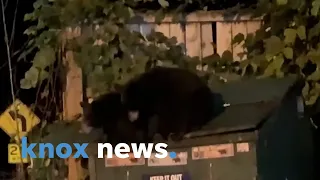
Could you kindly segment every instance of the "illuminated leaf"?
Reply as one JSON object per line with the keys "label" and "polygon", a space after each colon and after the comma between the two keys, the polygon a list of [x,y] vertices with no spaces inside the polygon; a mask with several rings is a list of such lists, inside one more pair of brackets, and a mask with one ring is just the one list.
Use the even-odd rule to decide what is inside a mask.
{"label": "illuminated leaf", "polygon": [[277,0],[277,4],[280,5],[286,5],[288,2],[288,0]]}
{"label": "illuminated leaf", "polygon": [[306,38],[306,30],[305,26],[299,26],[297,29],[297,34],[301,40],[305,40]]}
{"label": "illuminated leaf", "polygon": [[308,61],[308,57],[304,54],[302,54],[296,59],[296,63],[301,69],[305,67],[304,66],[307,62]]}
{"label": "illuminated leaf", "polygon": [[165,0],[158,0],[158,3],[164,8],[169,7],[169,2]]}
{"label": "illuminated leaf", "polygon": [[311,15],[316,16],[318,16],[320,5],[320,1],[317,0],[313,0],[312,3]]}
{"label": "illuminated leaf", "polygon": [[276,36],[272,36],[269,38],[264,40],[266,54],[272,57],[273,56],[277,54],[282,51],[282,50],[284,47],[284,45],[280,38]]}
{"label": "illuminated leaf", "polygon": [[307,80],[317,81],[320,80],[320,72],[318,68],[312,73],[312,74],[307,77]]}
{"label": "illuminated leaf", "polygon": [[35,56],[34,61],[33,59],[33,64],[35,67],[39,67],[39,68],[43,69],[47,67],[52,64],[55,60],[55,53],[54,49],[48,46],[41,49],[37,53]]}
{"label": "illuminated leaf", "polygon": [[305,85],[302,90],[302,94],[305,99],[307,96],[308,96],[310,87],[309,86],[308,82],[305,82]]}
{"label": "illuminated leaf", "polygon": [[293,44],[295,41],[297,35],[297,31],[295,29],[287,28],[284,32],[285,40],[284,40],[286,44]]}
{"label": "illuminated leaf", "polygon": [[291,47],[287,47],[283,49],[283,53],[286,58],[289,59],[293,59],[293,49]]}

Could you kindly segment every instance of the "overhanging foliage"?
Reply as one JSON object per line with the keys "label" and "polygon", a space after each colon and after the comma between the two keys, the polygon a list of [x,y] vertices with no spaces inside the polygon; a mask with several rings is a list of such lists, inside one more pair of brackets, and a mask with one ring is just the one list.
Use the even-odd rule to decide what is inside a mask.
{"label": "overhanging foliage", "polygon": [[320,4],[318,0],[305,1],[293,0],[279,0],[275,1],[263,0],[259,0],[256,8],[251,10],[255,17],[264,15],[263,22],[263,26],[254,34],[248,34],[246,38],[243,34],[239,34],[234,38],[233,43],[244,43],[243,45],[245,52],[238,55],[240,56],[246,55],[246,59],[240,62],[238,67],[241,71],[242,75],[257,75],[260,77],[267,77],[271,76],[280,78],[290,74],[297,74],[302,78],[306,80],[305,86],[302,92],[307,105],[313,105],[319,97],[320,90],[320,86],[319,82],[320,78],[319,60],[320,56],[319,31],[320,24],[319,13]]}

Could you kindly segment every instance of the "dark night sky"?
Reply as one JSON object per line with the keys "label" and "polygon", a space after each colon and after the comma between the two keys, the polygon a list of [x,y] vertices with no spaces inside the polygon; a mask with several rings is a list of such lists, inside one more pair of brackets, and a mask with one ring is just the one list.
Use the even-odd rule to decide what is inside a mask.
{"label": "dark night sky", "polygon": [[[1,48],[0,55],[1,53],[0,66],[0,104],[0,113],[2,113],[12,102],[10,90],[9,69],[7,61],[6,47],[3,39],[4,35],[2,19],[2,14],[1,17],[0,29],[1,37]],[[24,14],[31,12],[33,8],[32,3],[33,5],[34,0],[18,0],[18,9],[16,19],[16,23],[14,39],[13,38],[11,49],[14,52],[21,49],[22,45],[26,42],[27,38],[22,32],[28,27],[28,24],[23,21]],[[19,83],[20,79],[24,77],[24,72],[29,68],[31,64],[23,61],[17,63],[15,58],[12,59],[12,64],[15,75],[15,91],[19,91],[18,95],[19,99],[23,101],[27,105],[32,103],[35,99],[35,90],[19,90]],[[0,130],[0,171],[11,171],[9,170],[15,166],[8,165],[7,160],[8,159],[7,154],[8,154],[7,145],[9,142],[9,138],[7,134]],[[8,4],[5,10],[6,22],[7,26],[7,30],[10,38],[12,31],[12,27],[14,16],[14,12],[16,5],[17,0],[2,0],[4,3],[8,1]]]}

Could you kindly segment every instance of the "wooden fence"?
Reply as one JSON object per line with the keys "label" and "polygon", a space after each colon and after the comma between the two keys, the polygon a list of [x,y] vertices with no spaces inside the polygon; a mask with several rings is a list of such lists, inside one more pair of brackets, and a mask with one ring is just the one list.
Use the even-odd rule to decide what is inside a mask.
{"label": "wooden fence", "polygon": [[[188,15],[185,19],[185,27],[183,27],[179,24],[173,23],[172,17],[166,16],[160,25],[155,24],[155,18],[151,16],[144,16],[139,20],[128,25],[132,30],[136,30],[142,33],[147,34],[153,29],[159,32],[161,32],[168,37],[177,37],[178,42],[185,44],[186,53],[191,56],[198,56],[201,58],[212,54],[216,51],[220,55],[226,50],[230,50],[233,54],[235,60],[240,60],[237,54],[243,51],[242,44],[232,46],[231,43],[233,37],[239,33],[246,35],[255,31],[260,28],[262,22],[260,18],[251,20],[249,15],[245,16],[240,16],[224,17],[223,12],[219,11],[204,12],[200,11]],[[82,77],[81,70],[74,62],[72,52],[67,52],[65,56],[65,64],[69,70],[66,75],[66,80],[65,89],[63,97],[64,107],[64,119],[71,119],[76,115],[83,112],[80,103],[82,100]],[[69,160],[69,173],[68,180],[79,180],[79,162],[71,158]]]}
{"label": "wooden fence", "polygon": [[250,19],[250,15],[242,16],[223,17],[223,12],[219,11],[204,12],[200,11],[189,15],[185,19],[185,28],[180,24],[173,23],[172,17],[166,16],[160,25],[156,25],[154,17],[150,16],[141,17],[144,20],[136,21],[130,25],[130,28],[145,34],[149,33],[153,28],[156,31],[161,32],[168,37],[176,37],[179,43],[184,43],[188,55],[193,56],[205,57],[214,53],[214,49],[216,48],[216,52],[221,55],[226,50],[230,50],[233,54],[235,60],[240,60],[237,54],[243,51],[242,44],[234,46],[230,45],[232,40],[238,33],[243,33],[244,35],[255,32],[261,25],[261,18],[254,19]]}

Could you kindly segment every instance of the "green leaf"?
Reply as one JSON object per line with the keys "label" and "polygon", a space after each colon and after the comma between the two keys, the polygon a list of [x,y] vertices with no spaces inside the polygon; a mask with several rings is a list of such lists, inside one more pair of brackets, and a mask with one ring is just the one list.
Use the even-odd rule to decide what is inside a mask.
{"label": "green leaf", "polygon": [[308,58],[305,54],[301,54],[301,55],[297,57],[296,62],[296,63],[300,68],[300,69],[304,68],[304,67],[308,60]]}
{"label": "green leaf", "polygon": [[245,43],[244,44],[246,47],[251,46],[253,45],[255,41],[254,42],[255,38],[253,33],[248,33],[245,39]]}
{"label": "green leaf", "polygon": [[40,49],[35,56],[33,61],[33,65],[38,68],[43,69],[54,63],[55,59],[55,53],[54,49],[48,46],[45,47]]}
{"label": "green leaf", "polygon": [[297,34],[298,36],[301,40],[305,40],[306,38],[306,30],[305,26],[302,26],[302,25],[297,28]]}
{"label": "green leaf", "polygon": [[271,64],[270,63],[264,71],[263,75],[260,77],[268,77],[273,75],[275,71],[274,66]]}
{"label": "green leaf", "polygon": [[232,43],[233,44],[240,44],[245,38],[244,34],[240,33],[239,33],[233,38]]}
{"label": "green leaf", "polygon": [[313,0],[312,4],[311,15],[314,16],[318,16],[320,5],[320,1],[317,0]]}
{"label": "green leaf", "polygon": [[39,81],[42,81],[48,78],[49,76],[49,72],[47,72],[47,71],[43,69],[44,70],[40,70],[39,77]]}
{"label": "green leaf", "polygon": [[240,67],[242,70],[241,76],[244,76],[246,73],[247,68],[249,64],[249,60],[242,60],[244,61],[240,61]]}
{"label": "green leaf", "polygon": [[277,78],[283,78],[284,76],[284,72],[280,70],[276,70],[275,72],[277,72],[275,74]]}
{"label": "green leaf", "polygon": [[231,51],[227,50],[225,51],[224,51],[221,57],[221,60],[224,61],[228,62],[233,61],[233,55]]}
{"label": "green leaf", "polygon": [[278,54],[280,55],[276,56],[272,63],[272,64],[274,68],[274,69],[279,70],[280,70],[284,62],[284,59],[282,54]]}
{"label": "green leaf", "polygon": [[310,40],[315,37],[319,36],[320,32],[319,28],[320,30],[320,22],[318,22],[318,23],[308,30],[308,40]]}
{"label": "green leaf", "polygon": [[[36,68],[32,66],[25,74],[25,79],[30,82],[31,85],[30,86],[34,88],[37,85],[39,76],[39,70]],[[26,83],[28,82],[23,82]]]}
{"label": "green leaf", "polygon": [[135,16],[134,10],[133,12],[132,8],[128,7],[128,11],[131,19],[133,17]]}
{"label": "green leaf", "polygon": [[307,54],[307,58],[311,60],[313,63],[318,63],[318,61],[320,58],[320,52],[313,49],[311,49]]}
{"label": "green leaf", "polygon": [[20,82],[20,87],[23,89],[31,89],[32,88],[32,84],[29,80],[25,79],[21,79]]}
{"label": "green leaf", "polygon": [[23,34],[30,35],[36,35],[37,33],[37,27],[35,26],[30,26],[30,27],[26,29],[23,33]]}
{"label": "green leaf", "polygon": [[317,81],[320,80],[320,72],[318,68],[312,73],[312,74],[307,77],[307,80]]}
{"label": "green leaf", "polygon": [[165,0],[158,0],[158,3],[164,8],[170,7],[169,6],[169,2]]}
{"label": "green leaf", "polygon": [[287,47],[283,49],[283,53],[286,58],[289,59],[293,59],[293,49],[291,47]]}
{"label": "green leaf", "polygon": [[210,66],[214,66],[212,65],[216,64],[216,62],[219,62],[221,58],[220,58],[219,54],[215,53],[215,54],[210,55],[203,58],[202,59],[202,63],[204,63]]}
{"label": "green leaf", "polygon": [[288,0],[277,0],[277,5],[286,5],[288,2]]}
{"label": "green leaf", "polygon": [[38,9],[42,6],[44,5],[44,1],[42,0],[38,0],[33,3],[33,7],[34,9]]}
{"label": "green leaf", "polygon": [[161,9],[159,11],[158,9],[154,15],[155,17],[155,22],[156,24],[160,24],[163,19],[164,19],[165,15],[164,11]]}
{"label": "green leaf", "polygon": [[302,90],[302,94],[305,99],[306,99],[309,94],[310,86],[309,88],[309,83],[307,82],[305,82],[305,85]]}
{"label": "green leaf", "polygon": [[277,55],[267,67],[264,72],[263,77],[267,77],[272,76],[275,72],[277,76],[278,74],[279,76],[283,63],[284,63],[284,59],[282,54],[278,54],[280,55]]}
{"label": "green leaf", "polygon": [[272,56],[276,55],[281,52],[284,47],[284,45],[280,38],[276,36],[272,36],[269,38],[264,40],[265,50],[266,55],[270,57],[274,57]]}
{"label": "green leaf", "polygon": [[285,38],[284,42],[287,44],[293,44],[295,41],[297,35],[297,31],[295,29],[287,28],[286,30],[285,28],[284,34]]}
{"label": "green leaf", "polygon": [[178,66],[171,61],[165,60],[163,61],[161,61],[161,66],[165,67],[178,68]]}
{"label": "green leaf", "polygon": [[310,106],[314,104],[315,104],[315,103],[317,100],[319,96],[319,93],[316,93],[312,95],[311,94],[308,100],[306,100],[305,104],[308,106]]}
{"label": "green leaf", "polygon": [[30,21],[35,19],[36,17],[35,18],[35,13],[28,13],[24,15],[24,21]]}

